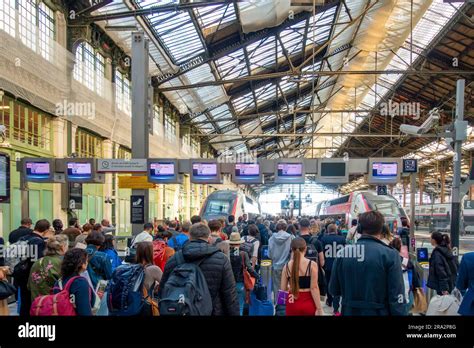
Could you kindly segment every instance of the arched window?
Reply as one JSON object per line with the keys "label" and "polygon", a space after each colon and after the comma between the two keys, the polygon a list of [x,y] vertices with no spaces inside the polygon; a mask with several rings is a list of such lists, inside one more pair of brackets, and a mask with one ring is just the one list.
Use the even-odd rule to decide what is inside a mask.
{"label": "arched window", "polygon": [[105,62],[104,58],[100,53],[96,53],[91,45],[86,42],[82,42],[77,47],[75,56],[76,60],[73,73],[74,79],[84,85],[89,89],[97,93],[98,95],[103,96],[104,94]]}

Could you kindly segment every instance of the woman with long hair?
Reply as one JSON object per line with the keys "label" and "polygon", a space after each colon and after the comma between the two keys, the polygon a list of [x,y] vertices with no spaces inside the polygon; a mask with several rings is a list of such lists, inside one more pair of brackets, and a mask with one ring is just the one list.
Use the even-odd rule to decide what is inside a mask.
{"label": "woman with long hair", "polygon": [[73,279],[69,289],[72,300],[73,298],[77,316],[91,316],[95,300],[95,296],[92,296],[93,290],[90,288],[89,283],[86,278],[79,276],[88,268],[88,254],[84,249],[74,248],[69,250],[65,253],[61,267],[61,278],[56,283],[52,293],[57,293],[61,291],[71,279]]}
{"label": "woman with long hair", "polygon": [[150,288],[157,288],[157,286],[161,280],[163,272],[159,267],[154,265],[153,260],[153,246],[152,242],[147,242],[145,241],[137,243],[136,263],[142,265],[145,270],[145,274],[144,285],[147,290],[150,290]]}
{"label": "woman with long hair", "polygon": [[288,291],[288,298],[286,304],[286,316],[306,316],[323,315],[323,311],[320,299],[320,293],[318,285],[318,267],[316,263],[304,257],[307,248],[305,239],[298,237],[291,241],[292,258],[285,266],[281,280],[281,291]]}
{"label": "woman with long hair", "polygon": [[443,234],[439,232],[433,232],[431,235],[431,243],[434,248],[429,259],[429,274],[427,284],[428,287],[436,291],[437,295],[446,295],[452,292],[454,288],[457,275],[458,263],[457,257],[453,255],[451,248],[451,242],[449,237],[447,234]]}

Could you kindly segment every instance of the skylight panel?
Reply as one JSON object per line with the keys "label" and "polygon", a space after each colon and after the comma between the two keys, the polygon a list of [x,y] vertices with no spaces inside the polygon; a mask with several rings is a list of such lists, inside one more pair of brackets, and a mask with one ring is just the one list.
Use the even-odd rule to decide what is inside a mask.
{"label": "skylight panel", "polygon": [[[151,15],[147,15],[146,17],[170,54],[172,59],[179,64],[184,62],[188,59],[204,52],[205,51],[196,28],[192,21],[188,11],[171,12],[163,12]],[[137,4],[143,8],[156,6],[156,2],[147,1]],[[158,4],[163,5],[177,2],[171,1],[162,1]]]}
{"label": "skylight panel", "polygon": [[235,21],[236,17],[234,8],[233,4],[227,4],[223,5],[213,5],[202,8],[198,8],[194,9],[194,11],[201,27],[203,28],[222,27],[227,23]]}
{"label": "skylight panel", "polygon": [[240,49],[216,60],[216,65],[221,78],[224,79],[234,79],[239,77],[248,75],[244,53],[243,49]]}
{"label": "skylight panel", "polygon": [[263,69],[268,68],[274,65],[276,61],[275,48],[276,50],[275,41],[275,37],[271,36],[264,39],[258,42],[253,43],[246,47],[247,52],[250,64],[250,70],[253,72],[258,69]]}
{"label": "skylight panel", "polygon": [[255,105],[254,101],[253,94],[251,91],[243,96],[236,98],[232,101],[234,108],[238,113],[242,113],[244,110],[249,109],[254,109]]}

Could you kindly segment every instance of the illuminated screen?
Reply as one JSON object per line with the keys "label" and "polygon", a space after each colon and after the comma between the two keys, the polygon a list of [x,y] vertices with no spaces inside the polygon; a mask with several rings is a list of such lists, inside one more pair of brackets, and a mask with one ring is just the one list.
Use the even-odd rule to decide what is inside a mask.
{"label": "illuminated screen", "polygon": [[70,179],[81,180],[91,179],[92,177],[92,167],[91,163],[85,162],[68,162],[67,165],[68,178]]}
{"label": "illuminated screen", "polygon": [[303,168],[303,167],[302,163],[279,163],[277,168],[278,172],[278,176],[285,177],[289,177],[302,176]]}
{"label": "illuminated screen", "polygon": [[31,179],[49,179],[51,175],[50,163],[48,162],[27,162],[26,165],[26,176]]}
{"label": "illuminated screen", "polygon": [[260,175],[260,171],[259,164],[247,164],[239,163],[235,165],[235,176],[240,177],[257,177]]}
{"label": "illuminated screen", "polygon": [[193,176],[198,178],[201,177],[213,177],[217,176],[217,164],[215,163],[193,163]]}
{"label": "illuminated screen", "polygon": [[3,155],[0,155],[0,197],[5,197],[5,200],[9,195],[9,166],[8,157]]}
{"label": "illuminated screen", "polygon": [[153,178],[158,179],[171,178],[175,176],[175,163],[173,162],[160,162],[156,163],[151,163],[150,166],[150,177]]}
{"label": "illuminated screen", "polygon": [[372,176],[375,178],[385,179],[385,178],[389,179],[397,177],[398,173],[398,163],[396,162],[374,162],[372,165]]}
{"label": "illuminated screen", "polygon": [[321,171],[320,176],[323,177],[345,177],[346,175],[346,164],[344,163],[330,162],[322,162],[321,165]]}

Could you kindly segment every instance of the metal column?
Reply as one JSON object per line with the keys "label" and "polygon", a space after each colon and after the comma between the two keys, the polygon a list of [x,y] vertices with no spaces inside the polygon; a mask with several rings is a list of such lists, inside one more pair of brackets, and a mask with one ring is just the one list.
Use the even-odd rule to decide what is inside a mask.
{"label": "metal column", "polygon": [[414,252],[416,247],[416,244],[414,243],[415,239],[415,204],[416,182],[416,173],[412,173],[411,175],[410,173],[410,245],[408,246],[409,250]]}
{"label": "metal column", "polygon": [[453,249],[456,253],[459,249],[460,217],[461,191],[460,193],[461,175],[461,168],[462,148],[463,138],[465,138],[465,134],[460,134],[462,131],[462,124],[464,116],[464,102],[465,80],[461,79],[457,81],[456,100],[456,117],[454,121],[454,132],[455,136],[454,143],[453,172],[452,195],[451,227],[451,241]]}
{"label": "metal column", "polygon": [[[132,32],[132,64],[131,68],[132,78],[132,138],[131,142],[132,146],[132,158],[149,158],[149,141],[148,118],[148,104],[149,92],[148,87],[149,83],[148,58],[148,40],[146,40],[143,32]],[[144,222],[149,222],[149,195],[148,190],[139,190],[133,189],[132,195],[144,196]],[[135,235],[143,231],[143,224],[139,223],[132,223],[132,234]]]}

